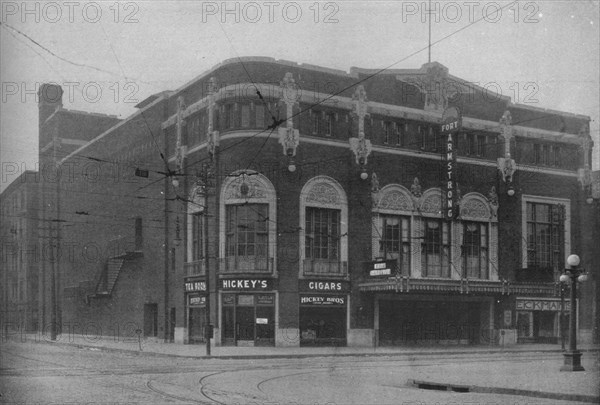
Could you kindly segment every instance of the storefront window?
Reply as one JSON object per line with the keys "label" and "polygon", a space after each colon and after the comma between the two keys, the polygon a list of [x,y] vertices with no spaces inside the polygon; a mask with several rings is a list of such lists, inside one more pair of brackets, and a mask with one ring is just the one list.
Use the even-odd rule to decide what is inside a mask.
{"label": "storefront window", "polygon": [[222,340],[224,345],[237,345],[241,344],[257,346],[264,345],[274,345],[275,308],[274,310],[275,296],[272,294],[223,294],[222,299]]}

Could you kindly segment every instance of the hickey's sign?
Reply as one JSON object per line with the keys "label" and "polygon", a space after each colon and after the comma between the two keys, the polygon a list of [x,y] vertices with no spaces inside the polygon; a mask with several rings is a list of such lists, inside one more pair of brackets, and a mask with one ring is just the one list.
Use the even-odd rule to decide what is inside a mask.
{"label": "hickey's sign", "polygon": [[223,290],[270,290],[273,288],[272,279],[219,279],[220,287]]}
{"label": "hickey's sign", "polygon": [[445,219],[452,220],[455,216],[455,197],[456,197],[454,172],[456,160],[455,149],[455,135],[462,126],[461,116],[457,107],[449,107],[444,112],[442,118],[442,124],[440,130],[441,135],[446,137],[446,192]]}

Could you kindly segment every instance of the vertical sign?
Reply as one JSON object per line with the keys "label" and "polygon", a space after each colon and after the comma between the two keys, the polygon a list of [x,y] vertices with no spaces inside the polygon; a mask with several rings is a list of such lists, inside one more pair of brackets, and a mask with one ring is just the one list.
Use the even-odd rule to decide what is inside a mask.
{"label": "vertical sign", "polygon": [[446,156],[446,164],[444,172],[445,178],[445,200],[444,215],[447,220],[452,220],[455,216],[455,204],[456,192],[455,187],[456,183],[455,178],[455,164],[456,160],[455,147],[455,139],[459,130],[462,125],[460,113],[457,107],[449,107],[443,112],[440,134],[446,141],[446,146],[445,150]]}

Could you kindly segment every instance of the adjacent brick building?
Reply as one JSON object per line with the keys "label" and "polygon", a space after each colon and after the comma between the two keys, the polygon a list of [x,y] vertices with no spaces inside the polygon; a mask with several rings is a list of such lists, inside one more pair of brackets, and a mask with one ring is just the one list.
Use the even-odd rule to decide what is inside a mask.
{"label": "adjacent brick building", "polygon": [[[361,345],[507,343],[512,341],[557,343],[560,339],[563,303],[558,278],[570,253],[580,254],[582,265],[590,270],[594,211],[587,203],[591,152],[589,117],[517,104],[453,76],[438,62],[415,69],[380,71],[354,68],[347,72],[267,58],[243,58],[223,62],[177,90],[160,93],[140,102],[137,113],[124,120],[59,109],[43,116],[44,101],[40,107],[40,161],[58,161],[62,170],[57,182],[44,181],[41,210],[44,219],[53,221],[53,237],[73,255],[61,255],[54,268],[58,310],[53,315],[62,327],[125,337],[137,333],[182,343],[203,342],[208,302],[216,345]],[[590,283],[582,288],[579,317],[580,338],[591,340],[595,295]],[[440,133],[443,113],[456,106],[462,117],[459,132]],[[56,154],[59,137],[81,140],[81,145]],[[64,127],[69,122],[79,123],[78,129]]]}

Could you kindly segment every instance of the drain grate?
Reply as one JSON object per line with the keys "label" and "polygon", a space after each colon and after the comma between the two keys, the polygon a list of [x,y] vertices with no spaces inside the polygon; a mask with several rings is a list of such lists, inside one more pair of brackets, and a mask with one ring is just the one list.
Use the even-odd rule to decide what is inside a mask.
{"label": "drain grate", "polygon": [[450,391],[463,393],[470,392],[470,388],[467,386],[447,384],[436,383],[421,381],[413,380],[409,380],[409,384],[413,385],[420,389],[432,390],[445,391]]}

